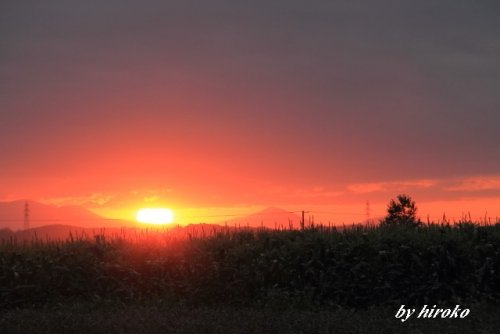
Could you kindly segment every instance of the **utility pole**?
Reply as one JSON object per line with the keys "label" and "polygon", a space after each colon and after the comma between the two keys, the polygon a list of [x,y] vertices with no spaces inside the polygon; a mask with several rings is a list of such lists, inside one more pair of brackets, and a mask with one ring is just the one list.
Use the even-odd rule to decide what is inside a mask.
{"label": "utility pole", "polygon": [[307,212],[303,210],[301,212],[302,216],[301,214],[301,223],[300,221],[301,230],[304,230],[305,226],[305,213],[310,213],[308,212]]}
{"label": "utility pole", "polygon": [[368,223],[370,219],[370,213],[371,215],[370,208],[370,203],[367,199],[366,206],[366,222]]}
{"label": "utility pole", "polygon": [[27,230],[30,228],[30,220],[29,213],[30,213],[28,201],[25,201],[24,212],[24,229]]}

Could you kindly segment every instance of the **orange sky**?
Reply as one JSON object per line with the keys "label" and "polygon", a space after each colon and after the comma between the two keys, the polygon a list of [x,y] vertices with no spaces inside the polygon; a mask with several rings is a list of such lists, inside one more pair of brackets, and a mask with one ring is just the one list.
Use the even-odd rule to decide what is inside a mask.
{"label": "orange sky", "polygon": [[417,202],[421,216],[441,217],[443,212],[457,218],[470,211],[473,217],[500,216],[500,124],[498,23],[492,10],[474,3],[452,8],[426,0],[397,6],[367,2],[364,6],[340,3],[278,1],[273,5],[235,1],[196,5],[187,1],[108,4],[83,4],[76,7],[56,1],[44,6],[34,1],[27,6],[14,3],[2,5],[0,17],[0,88],[0,200],[31,199],[58,205],[78,204],[111,218],[131,218],[138,207],[172,206],[179,222],[220,221],[218,216],[250,213],[269,206],[312,211],[316,220],[346,222],[364,220],[367,200],[371,203],[371,217],[383,216],[388,201],[400,193],[410,194]]}

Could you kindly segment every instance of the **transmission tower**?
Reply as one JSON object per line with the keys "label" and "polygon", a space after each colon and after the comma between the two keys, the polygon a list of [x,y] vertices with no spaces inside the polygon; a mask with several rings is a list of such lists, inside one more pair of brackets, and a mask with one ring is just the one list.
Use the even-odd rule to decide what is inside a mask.
{"label": "transmission tower", "polygon": [[24,229],[27,230],[30,228],[30,213],[28,201],[25,201],[24,212]]}

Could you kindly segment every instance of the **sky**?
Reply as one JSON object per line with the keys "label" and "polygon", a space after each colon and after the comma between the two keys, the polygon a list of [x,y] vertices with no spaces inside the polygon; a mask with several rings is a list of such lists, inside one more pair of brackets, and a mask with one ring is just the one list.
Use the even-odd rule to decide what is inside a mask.
{"label": "sky", "polygon": [[1,1],[0,5],[0,200],[30,199],[57,205],[80,205],[111,218],[127,218],[140,207],[170,207],[187,221],[209,220],[208,216],[250,212],[270,206],[315,212],[318,220],[356,221],[366,216],[366,201],[370,202],[370,216],[382,216],[389,200],[400,193],[410,194],[417,203],[422,216],[440,217],[444,211],[453,218],[469,212],[478,217],[500,215],[500,20],[500,3],[492,0],[462,1],[410,0],[386,1],[239,1],[191,1],[116,1]]}

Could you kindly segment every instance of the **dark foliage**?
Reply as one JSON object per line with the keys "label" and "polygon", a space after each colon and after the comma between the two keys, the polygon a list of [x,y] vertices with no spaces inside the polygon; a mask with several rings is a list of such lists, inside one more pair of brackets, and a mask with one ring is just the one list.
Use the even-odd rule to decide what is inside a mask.
{"label": "dark foliage", "polygon": [[367,307],[372,305],[451,304],[467,301],[500,301],[500,226],[479,226],[465,222],[454,227],[447,225],[431,225],[416,229],[399,226],[383,226],[375,228],[354,228],[339,232],[332,229],[315,228],[302,231],[246,231],[217,234],[209,237],[167,242],[162,245],[100,238],[60,243],[56,242],[21,246],[5,243],[0,248],[0,307],[5,308],[26,305],[40,305],[72,300],[158,300],[187,303],[195,305],[264,305],[308,307],[323,306]]}
{"label": "dark foliage", "polygon": [[401,194],[397,196],[397,201],[391,199],[387,209],[387,215],[381,223],[385,225],[401,225],[405,226],[416,227],[421,225],[421,221],[416,217],[417,209],[416,203],[407,195]]}

